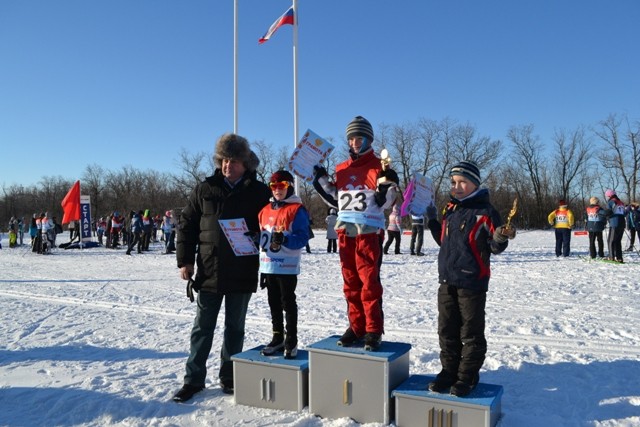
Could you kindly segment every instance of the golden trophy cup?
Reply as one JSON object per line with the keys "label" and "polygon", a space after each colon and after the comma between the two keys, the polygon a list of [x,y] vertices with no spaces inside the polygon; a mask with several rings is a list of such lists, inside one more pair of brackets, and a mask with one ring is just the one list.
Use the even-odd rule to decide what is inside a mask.
{"label": "golden trophy cup", "polygon": [[[391,162],[391,158],[387,149],[385,148],[384,147],[381,151],[380,156],[380,160],[383,172],[387,170]],[[380,177],[378,180],[378,184],[387,183],[389,182],[388,178],[386,177]]]}

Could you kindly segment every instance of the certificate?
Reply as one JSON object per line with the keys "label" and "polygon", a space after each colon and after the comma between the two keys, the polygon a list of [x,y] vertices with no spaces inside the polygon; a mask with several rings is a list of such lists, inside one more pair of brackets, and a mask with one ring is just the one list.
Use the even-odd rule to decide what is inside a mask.
{"label": "certificate", "polygon": [[241,256],[256,255],[259,253],[253,241],[250,237],[244,234],[249,231],[244,218],[239,218],[237,219],[220,219],[219,223],[228,241],[236,256]]}
{"label": "certificate", "polygon": [[289,170],[307,181],[312,181],[314,176],[314,167],[324,161],[330,152],[334,149],[333,145],[310,130],[307,130],[299,142],[288,162]]}
{"label": "certificate", "polygon": [[418,173],[415,173],[414,177],[410,182],[404,194],[404,202],[401,208],[401,215],[404,216],[408,214],[416,216],[423,216],[426,212],[427,207],[435,204],[434,200],[433,183],[431,179]]}

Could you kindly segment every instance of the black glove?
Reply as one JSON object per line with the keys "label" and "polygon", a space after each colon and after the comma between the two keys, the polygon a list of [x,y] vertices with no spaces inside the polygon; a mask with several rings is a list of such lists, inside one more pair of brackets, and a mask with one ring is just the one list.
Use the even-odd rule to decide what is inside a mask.
{"label": "black glove", "polygon": [[386,202],[386,194],[391,186],[391,182],[389,182],[385,183],[379,184],[377,189],[375,193],[374,194],[374,199],[375,203],[379,206],[383,206]]}
{"label": "black glove", "polygon": [[281,246],[284,242],[285,238],[283,232],[273,232],[271,238],[271,243],[275,245]]}
{"label": "black glove", "polygon": [[257,248],[260,248],[259,244],[260,242],[260,232],[252,231],[248,231],[244,233],[244,235],[250,238],[253,242]]}
{"label": "black glove", "polygon": [[383,184],[385,182],[389,183],[389,181],[395,183],[399,185],[399,178],[397,173],[392,169],[384,169],[379,172],[377,179],[378,177],[378,183],[382,179]]}
{"label": "black glove", "polygon": [[426,215],[428,219],[429,220],[433,220],[437,219],[437,210],[435,206],[435,205],[432,204],[428,206],[426,210]]}
{"label": "black glove", "polygon": [[509,239],[513,239],[516,234],[516,229],[511,225],[508,229],[504,226],[500,226],[495,229],[493,236],[493,240],[499,243],[504,243]]}
{"label": "black glove", "polygon": [[325,168],[324,167],[319,165],[315,165],[313,169],[314,169],[314,180],[318,180],[320,178],[324,176],[327,176],[327,172]]}
{"label": "black glove", "polygon": [[200,289],[200,285],[197,284],[190,278],[187,283],[186,289],[187,297],[191,300],[189,301],[194,302],[194,292],[198,293]]}

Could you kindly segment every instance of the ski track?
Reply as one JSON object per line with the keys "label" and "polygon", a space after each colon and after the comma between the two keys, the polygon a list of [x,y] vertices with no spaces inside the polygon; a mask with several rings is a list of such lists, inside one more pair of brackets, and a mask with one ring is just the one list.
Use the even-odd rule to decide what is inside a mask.
{"label": "ski track", "polygon": [[[0,413],[0,425],[119,425],[136,426],[211,425],[212,420],[226,426],[287,424],[308,427],[351,427],[360,425],[352,420],[324,420],[307,413],[263,410],[236,405],[215,386],[206,389],[198,399],[187,405],[165,404],[181,381],[195,305],[188,302],[173,257],[152,253],[127,258],[122,251],[97,250],[55,252],[53,256],[14,255],[0,285],[0,342],[6,342],[0,348]],[[586,263],[578,258],[558,259],[552,256],[552,234],[543,248],[525,238],[520,244],[512,243],[504,255],[493,257],[491,285],[487,301],[487,328],[488,352],[482,375],[489,381],[504,384],[503,415],[498,427],[530,427],[541,425],[640,426],[640,390],[626,384],[623,372],[637,372],[640,349],[638,302],[640,264],[637,256],[627,256],[627,265]],[[425,258],[408,256],[408,236],[403,236],[403,255],[386,255],[382,271],[385,317],[385,340],[411,342],[410,372],[431,373],[439,371],[437,326],[437,248],[426,234]],[[326,241],[318,231],[311,255],[303,254],[303,265],[297,290],[299,309],[299,340],[304,345],[343,331],[348,324],[337,255],[321,251]],[[271,323],[265,291],[258,290],[251,303],[247,319],[246,348],[262,343],[270,337]],[[32,390],[39,390],[31,402],[33,410],[22,414],[3,400],[2,394],[27,401]],[[607,381],[607,390],[621,390],[621,394],[598,393],[586,394],[564,391],[566,386],[585,390],[600,381]],[[215,334],[210,369],[216,369],[221,333]],[[118,264],[126,274],[122,278],[94,264]],[[522,393],[521,380],[534,383],[529,393]],[[585,250],[573,241],[577,254]],[[24,421],[5,423],[2,418]],[[129,393],[126,383],[136,385]]]}

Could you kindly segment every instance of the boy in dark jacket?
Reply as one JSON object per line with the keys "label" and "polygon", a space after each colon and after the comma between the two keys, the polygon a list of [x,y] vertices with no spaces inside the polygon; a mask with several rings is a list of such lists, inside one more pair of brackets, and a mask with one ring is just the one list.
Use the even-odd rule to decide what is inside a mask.
{"label": "boy in dark jacket", "polygon": [[439,278],[438,303],[438,330],[442,370],[428,386],[429,390],[440,393],[449,389],[453,396],[467,396],[479,382],[479,373],[485,358],[487,346],[484,334],[486,296],[490,274],[490,255],[502,253],[508,245],[508,239],[515,237],[515,228],[503,226],[500,216],[490,203],[488,189],[480,189],[480,171],[473,161],[461,161],[450,170],[451,186],[451,199],[446,208],[441,225],[436,219],[436,210],[433,205],[428,209],[429,227],[435,240],[440,246],[438,261]]}

